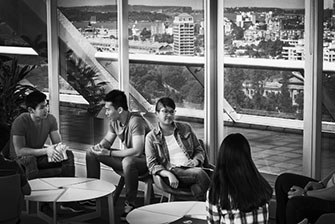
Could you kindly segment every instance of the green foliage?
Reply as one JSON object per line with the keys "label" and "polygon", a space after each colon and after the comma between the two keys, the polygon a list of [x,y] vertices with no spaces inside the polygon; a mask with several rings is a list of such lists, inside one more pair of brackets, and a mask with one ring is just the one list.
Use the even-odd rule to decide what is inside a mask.
{"label": "green foliage", "polygon": [[169,43],[169,44],[173,43],[173,35],[168,34],[164,33],[162,34],[156,34],[154,35],[155,39],[155,41],[159,42],[160,43]]}
{"label": "green foliage", "polygon": [[281,72],[282,76],[281,84],[282,84],[281,88],[281,92],[279,95],[279,110],[283,112],[289,112],[287,113],[293,112],[292,101],[288,87],[289,79],[289,74],[286,73],[288,72]]}
{"label": "green foliage", "polygon": [[200,85],[198,81],[194,80],[190,80],[192,81],[188,81],[182,88],[181,91],[186,98],[186,102],[190,102],[203,105],[204,101],[204,96],[203,91],[204,93],[204,88]]}
{"label": "green foliage", "polygon": [[11,124],[19,114],[26,110],[22,106],[25,100],[25,96],[31,92],[31,91],[36,90],[33,86],[21,83],[32,70],[36,68],[36,66],[24,65],[23,66],[19,65],[17,60],[18,59],[14,58],[10,60],[5,62],[2,60],[0,60],[0,103],[2,106],[3,113],[2,118],[5,123]]}
{"label": "green foliage", "polygon": [[194,78],[185,67],[177,66],[151,65],[135,64],[130,64],[130,82],[150,103],[154,104],[158,98],[165,96],[173,98],[175,102],[180,104],[187,103],[192,103],[196,104],[203,105],[204,97],[204,90],[202,86]]}
{"label": "green foliage", "polygon": [[67,63],[68,61],[68,67],[67,82],[86,99],[89,103],[88,112],[95,113],[99,112],[102,107],[101,102],[105,94],[105,87],[108,82],[99,80],[100,75],[98,69],[90,66],[85,63],[82,59],[78,58],[72,53],[68,58]]}
{"label": "green foliage", "polygon": [[140,34],[141,38],[144,38],[141,40],[150,39],[151,37],[151,31],[146,29],[147,28],[143,28],[143,29]]}
{"label": "green foliage", "polygon": [[231,106],[237,110],[239,110],[246,105],[244,102],[247,98],[242,89],[243,86],[242,86],[246,76],[242,69],[230,68],[226,68],[225,71],[225,78],[224,95],[226,99],[230,104]]}

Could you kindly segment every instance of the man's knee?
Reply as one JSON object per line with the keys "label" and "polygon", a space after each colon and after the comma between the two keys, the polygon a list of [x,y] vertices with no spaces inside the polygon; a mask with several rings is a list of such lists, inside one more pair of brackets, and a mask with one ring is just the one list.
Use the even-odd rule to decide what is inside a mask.
{"label": "man's knee", "polygon": [[18,159],[17,162],[24,167],[25,172],[27,179],[32,179],[37,177],[39,170],[38,172],[37,160],[35,156],[29,155],[27,156],[23,156]]}
{"label": "man's knee", "polygon": [[135,159],[132,157],[124,157],[122,160],[122,166],[124,171],[130,168],[135,166]]}
{"label": "man's knee", "polygon": [[284,174],[280,174],[277,178],[275,182],[275,189],[279,189],[285,182],[286,184],[291,177],[293,175],[289,173],[282,173]]}
{"label": "man's knee", "polygon": [[87,150],[86,153],[86,161],[95,160],[97,160],[98,156],[97,158],[97,155],[92,152],[90,151],[92,150]]}
{"label": "man's knee", "polygon": [[67,150],[66,153],[68,159],[74,161],[74,155],[72,151],[71,150]]}

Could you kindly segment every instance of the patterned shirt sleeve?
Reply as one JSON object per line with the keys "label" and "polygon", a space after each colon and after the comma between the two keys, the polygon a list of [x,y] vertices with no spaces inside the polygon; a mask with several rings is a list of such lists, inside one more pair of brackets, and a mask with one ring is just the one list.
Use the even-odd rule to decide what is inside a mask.
{"label": "patterned shirt sleeve", "polygon": [[209,200],[209,191],[207,191],[206,199],[206,203],[207,219],[207,223],[210,224],[220,224],[220,217],[217,206],[210,203]]}

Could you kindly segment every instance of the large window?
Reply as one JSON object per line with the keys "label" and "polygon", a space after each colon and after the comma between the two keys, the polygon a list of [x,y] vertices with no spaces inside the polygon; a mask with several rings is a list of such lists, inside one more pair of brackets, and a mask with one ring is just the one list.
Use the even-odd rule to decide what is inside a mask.
{"label": "large window", "polygon": [[[225,111],[228,116],[225,126],[225,135],[235,132],[239,132],[245,135],[250,142],[255,163],[261,172],[277,175],[284,172],[302,173],[303,138],[302,131],[304,88],[303,74],[304,48],[304,10],[303,5],[297,2],[289,3],[269,1],[261,7],[254,7],[260,3],[256,1],[243,2],[239,1],[227,1],[224,10],[224,44],[225,66],[224,91]],[[297,69],[290,69],[291,63],[300,63],[301,67]]]}
{"label": "large window", "polygon": [[335,168],[334,162],[335,158],[334,150],[335,128],[334,129],[335,121],[335,114],[334,110],[335,106],[335,69],[332,69],[335,64],[335,54],[334,41],[335,27],[334,6],[332,1],[325,1],[324,4],[323,38],[323,62],[322,85],[322,138],[321,163],[321,176],[323,177]]}
{"label": "large window", "polygon": [[[199,138],[204,138],[204,128],[203,124],[204,114],[204,67],[203,60],[205,52],[204,43],[204,6],[201,0],[182,2],[173,1],[169,2],[163,1],[145,1],[131,0],[128,7],[129,21],[128,27],[129,31],[129,51],[131,62],[129,70],[130,78],[130,84],[144,97],[147,102],[153,106],[160,97],[167,96],[173,98],[177,106],[176,118],[186,121],[191,122]],[[146,58],[146,62],[132,60],[132,56]],[[202,58],[202,65],[195,64],[193,58]],[[155,63],[150,62],[150,59],[155,60]]]}
{"label": "large window", "polygon": [[60,49],[60,119],[62,135],[67,144],[74,148],[80,149],[84,149],[96,143],[102,139],[106,132],[108,123],[104,115],[101,102],[105,93],[112,88],[117,88],[116,81],[118,71],[117,64],[110,66],[103,66],[96,60],[95,55],[98,52],[117,52],[117,40],[118,36],[117,21],[117,8],[116,1],[105,2],[87,1],[83,2],[79,1],[67,1],[58,0],[59,17],[58,15],[60,35],[59,43]]}
{"label": "large window", "polygon": [[[36,2],[30,5],[20,1],[13,1],[7,2],[2,1],[0,4],[0,68],[1,79],[0,84],[2,94],[0,98],[6,111],[5,120],[10,124],[17,115],[24,110],[14,110],[13,107],[17,102],[24,102],[24,96],[33,90],[27,86],[34,87],[48,95],[49,91],[48,77],[47,50],[46,8],[44,3]],[[13,92],[8,87],[15,84],[20,84],[25,85],[17,94],[7,95]],[[22,103],[22,108],[25,108]],[[19,16],[12,16],[14,15],[21,15]]]}
{"label": "large window", "polygon": [[[310,164],[314,162],[314,150],[321,153],[321,169],[323,174],[333,168],[334,106],[334,71],[333,66],[334,60],[334,6],[332,1],[325,1],[323,25],[314,27],[312,21],[316,21],[318,13],[314,1],[307,1],[306,11],[316,11],[305,14],[304,0],[260,1],[217,1],[218,5],[224,4],[224,12],[216,16],[217,8],[206,9],[213,1],[150,1],[128,0],[129,6],[118,7],[115,0],[107,1],[93,1],[59,0],[57,24],[51,21],[49,28],[57,29],[59,39],[59,74],[48,75],[46,1],[1,1],[0,6],[0,46],[1,56],[17,57],[21,67],[25,65],[39,65],[25,78],[43,92],[49,93],[53,86],[48,86],[49,78],[58,75],[60,86],[60,129],[64,140],[72,147],[81,149],[98,141],[105,132],[106,124],[99,103],[103,94],[111,89],[129,85],[130,105],[131,110],[153,111],[153,107],[159,97],[170,96],[177,102],[177,118],[191,122],[199,137],[208,139],[208,120],[221,129],[224,122],[224,135],[234,132],[241,132],[250,140],[256,165],[261,171],[275,175],[286,171],[302,173],[303,167],[311,170]],[[312,91],[314,100],[316,92],[313,87],[312,77],[320,78],[309,64],[318,67],[320,58],[312,58],[320,49],[312,48],[318,44],[312,33],[323,27],[322,54],[323,52],[322,93],[322,147],[315,149],[312,141],[307,141],[314,129],[311,114],[316,115],[313,104],[307,97]],[[206,101],[208,95],[220,97],[218,101],[224,106],[215,112],[215,105]],[[19,47],[20,53],[9,54],[4,47]],[[215,86],[210,81],[213,76],[222,78],[221,85]],[[224,110],[224,121],[210,120]],[[211,34],[220,38],[215,40],[205,35],[207,30],[212,30]],[[219,89],[207,90],[208,82]],[[211,54],[224,42],[223,50]],[[128,14],[128,19],[119,16],[118,12]],[[224,86],[224,97],[217,94]],[[215,65],[224,71],[216,74]],[[216,34],[217,23],[223,25]],[[211,60],[217,60],[216,55],[220,59],[212,64]],[[125,84],[121,78],[127,76]],[[306,163],[302,165],[302,157]]]}

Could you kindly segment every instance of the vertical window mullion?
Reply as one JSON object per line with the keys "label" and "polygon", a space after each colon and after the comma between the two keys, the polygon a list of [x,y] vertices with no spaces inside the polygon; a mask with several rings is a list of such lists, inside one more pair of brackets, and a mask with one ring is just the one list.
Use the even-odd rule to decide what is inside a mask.
{"label": "vertical window mullion", "polygon": [[125,92],[129,100],[129,58],[128,51],[129,53],[128,32],[128,0],[119,0],[117,1],[118,13],[118,35],[119,57],[118,61],[119,65],[119,88]]}
{"label": "vertical window mullion", "polygon": [[[222,35],[217,33],[222,31],[218,26],[222,26],[222,22],[217,20],[223,16],[218,14],[223,12],[223,3],[219,0],[214,1],[208,0],[204,0],[205,20],[205,47],[206,51],[205,56],[205,78],[204,82],[205,86],[205,137],[205,141],[210,150],[209,155],[212,162],[216,160],[216,154],[223,137],[223,82],[223,43],[218,44],[218,41],[223,41]],[[222,9],[218,9],[218,5],[222,7]],[[219,49],[220,46],[222,49]]]}
{"label": "vertical window mullion", "polygon": [[304,124],[303,147],[303,174],[316,178],[320,178],[320,170],[321,134],[321,114],[322,92],[322,72],[323,68],[322,53],[323,12],[323,0],[306,0],[305,15],[306,19],[305,20],[305,60],[304,106]]}
{"label": "vertical window mullion", "polygon": [[58,29],[57,6],[57,1],[53,0],[46,0],[47,22],[47,36],[48,58],[48,82],[50,111],[56,118],[59,123],[59,78],[58,80],[59,72],[59,54],[58,33]]}

